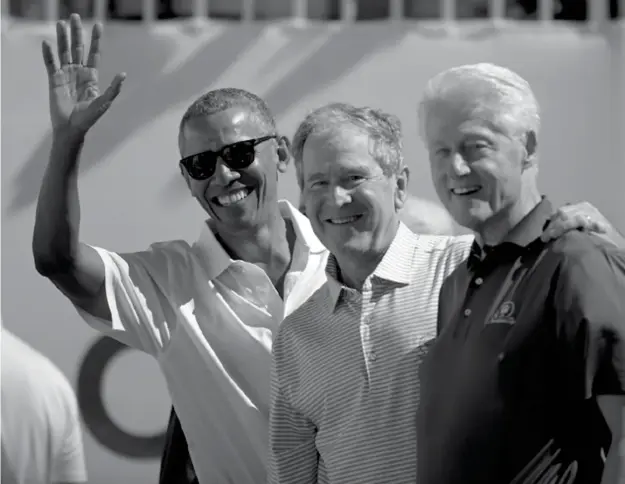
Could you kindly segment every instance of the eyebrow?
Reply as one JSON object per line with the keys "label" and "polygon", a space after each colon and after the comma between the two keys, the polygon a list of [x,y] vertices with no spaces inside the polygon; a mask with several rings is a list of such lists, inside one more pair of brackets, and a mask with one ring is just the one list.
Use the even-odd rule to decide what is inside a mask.
{"label": "eyebrow", "polygon": [[481,141],[486,142],[490,144],[491,144],[495,141],[490,137],[482,134],[474,134],[474,133],[468,135],[464,137],[462,141],[464,142],[468,142]]}
{"label": "eyebrow", "polygon": [[[356,174],[364,176],[367,176],[371,175],[371,170],[365,167],[359,166],[349,166],[345,167],[340,168],[339,176],[342,177]],[[328,178],[328,174],[319,172],[315,172],[304,178],[308,181],[316,181],[322,179]]]}
{"label": "eyebrow", "polygon": [[[481,140],[486,141],[490,143],[494,142],[493,136],[489,136],[486,132],[478,131],[480,132],[474,132],[462,133],[457,142],[462,143],[469,141]],[[440,140],[436,140],[430,144],[436,148],[441,148],[446,147],[450,144]],[[451,144],[456,144],[455,142]]]}
{"label": "eyebrow", "polygon": [[312,182],[317,181],[326,177],[327,176],[323,174],[318,172],[315,172],[306,177],[305,180],[308,182]]}

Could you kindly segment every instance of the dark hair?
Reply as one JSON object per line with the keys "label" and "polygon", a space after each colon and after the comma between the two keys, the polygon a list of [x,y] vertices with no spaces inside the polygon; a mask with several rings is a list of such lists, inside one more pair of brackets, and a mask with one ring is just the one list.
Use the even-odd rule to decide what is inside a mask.
{"label": "dark hair", "polygon": [[224,88],[212,90],[200,97],[191,104],[183,116],[179,126],[181,132],[187,122],[193,118],[209,116],[216,113],[235,107],[243,107],[249,110],[263,127],[272,132],[276,131],[276,124],[273,116],[266,103],[259,97],[245,90],[234,88]]}

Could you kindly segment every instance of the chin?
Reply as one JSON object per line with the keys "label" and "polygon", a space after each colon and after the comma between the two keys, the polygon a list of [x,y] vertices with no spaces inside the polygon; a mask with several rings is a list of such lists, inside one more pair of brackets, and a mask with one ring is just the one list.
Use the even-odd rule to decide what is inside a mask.
{"label": "chin", "polygon": [[458,224],[463,227],[469,229],[473,231],[478,231],[483,225],[487,219],[486,217],[470,214],[465,213],[457,217],[453,217]]}
{"label": "chin", "polygon": [[342,241],[339,246],[338,246],[340,250],[354,253],[360,253],[364,254],[372,250],[373,247],[370,239],[368,238],[366,239],[354,238],[348,240]]}

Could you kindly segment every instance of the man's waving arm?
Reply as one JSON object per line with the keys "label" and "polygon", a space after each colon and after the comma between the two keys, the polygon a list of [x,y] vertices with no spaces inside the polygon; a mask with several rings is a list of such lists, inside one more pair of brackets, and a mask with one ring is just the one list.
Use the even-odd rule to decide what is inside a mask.
{"label": "man's waving arm", "polygon": [[119,93],[125,76],[121,74],[117,75],[107,90],[100,95],[98,88],[98,65],[100,57],[99,42],[103,28],[98,24],[94,25],[88,58],[84,59],[83,33],[79,15],[71,15],[71,46],[65,21],[57,24],[58,60],[54,56],[51,45],[44,41],[42,47],[44,62],[48,73],[53,142],[50,157],[42,183],[37,205],[32,245],[34,260],[37,271],[52,281],[73,303],[96,316],[106,320],[111,318],[104,289],[105,269],[101,258],[93,248],[79,242],[80,211],[78,194],[77,179],[80,154],[86,133],[106,111]]}

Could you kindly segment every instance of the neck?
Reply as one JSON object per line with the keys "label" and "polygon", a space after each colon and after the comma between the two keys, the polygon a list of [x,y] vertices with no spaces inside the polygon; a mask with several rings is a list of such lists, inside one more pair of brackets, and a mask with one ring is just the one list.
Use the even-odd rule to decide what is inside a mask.
{"label": "neck", "polygon": [[375,249],[365,252],[335,254],[335,256],[339,270],[339,280],[348,287],[359,290],[361,289],[365,281],[376,269],[382,260],[388,250],[396,235],[399,227],[399,221],[390,232],[391,237],[382,249]]}
{"label": "neck", "polygon": [[521,196],[517,202],[488,219],[475,233],[479,243],[493,246],[502,243],[513,228],[521,222],[541,201],[541,196],[537,188],[533,188],[522,191]]}
{"label": "neck", "polygon": [[266,222],[253,227],[235,230],[227,227],[217,227],[216,234],[231,257],[251,263],[257,263],[270,265],[277,260],[291,261],[292,244],[289,240],[287,224],[277,208]]}

